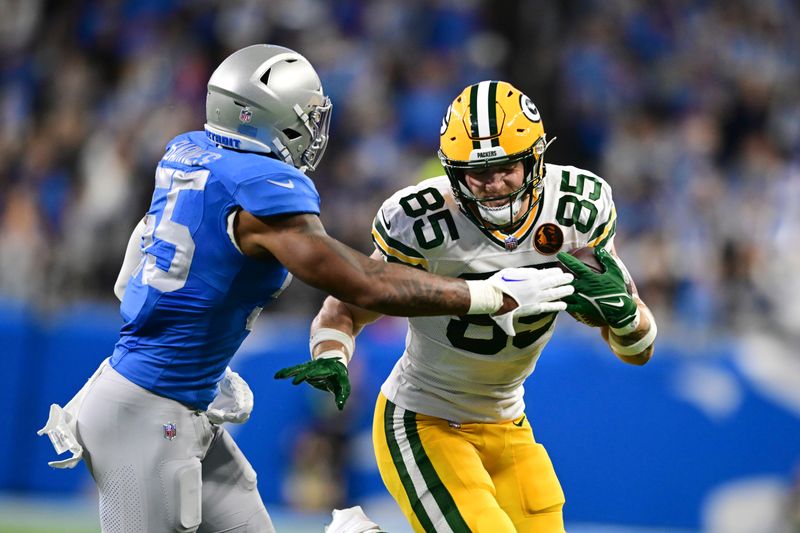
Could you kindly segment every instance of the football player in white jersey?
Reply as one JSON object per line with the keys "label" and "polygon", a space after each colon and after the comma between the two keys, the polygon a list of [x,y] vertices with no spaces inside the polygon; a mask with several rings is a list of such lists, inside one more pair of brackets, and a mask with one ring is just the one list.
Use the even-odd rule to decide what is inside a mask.
{"label": "football player in white jersey", "polygon": [[[615,354],[626,363],[642,365],[651,357],[657,327],[613,249],[616,215],[609,185],[595,174],[576,167],[543,163],[547,142],[540,114],[530,99],[507,82],[485,81],[467,87],[451,104],[442,123],[439,154],[447,174],[401,190],[384,202],[375,219],[372,234],[376,249],[374,256],[444,275],[483,280],[506,267],[543,269],[561,264],[575,273],[575,293],[565,298],[570,312],[602,324],[601,332]],[[374,414],[373,437],[378,466],[385,484],[416,531],[531,532],[563,531],[564,495],[546,450],[536,442],[524,412],[523,385],[552,334],[557,312],[515,319],[513,338],[488,317],[476,315],[410,318],[405,350],[382,387]],[[381,316],[329,297],[312,324],[311,349],[314,361],[283,370],[275,377],[291,377],[325,390],[340,389],[347,376],[345,368],[354,351],[354,339],[363,326]],[[591,246],[606,271],[597,274],[565,251]],[[339,372],[321,371],[315,362],[326,358],[338,361]]]}

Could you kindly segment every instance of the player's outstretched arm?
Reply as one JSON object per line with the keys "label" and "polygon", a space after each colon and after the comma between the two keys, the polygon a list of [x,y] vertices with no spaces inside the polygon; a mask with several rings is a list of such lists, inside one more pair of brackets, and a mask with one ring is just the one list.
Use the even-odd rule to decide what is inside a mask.
{"label": "player's outstretched arm", "polygon": [[[403,266],[388,264],[370,259],[327,235],[318,217],[310,214],[269,217],[256,217],[242,210],[236,220],[236,234],[239,245],[244,254],[253,257],[275,257],[296,277],[342,300],[364,308],[387,314],[413,316],[421,315],[454,314],[462,315],[468,312],[471,300],[468,286],[464,281],[425,274]],[[508,298],[503,303],[502,311],[512,308],[515,303]]]}
{"label": "player's outstretched arm", "polygon": [[[313,358],[328,350],[335,350],[345,348],[340,341],[328,340],[314,341],[315,337],[320,338],[320,331],[329,330],[338,330],[350,338],[355,338],[365,326],[380,319],[384,314],[372,311],[344,302],[330,295],[324,301],[318,313],[313,320],[310,329],[310,335],[312,339],[311,349]],[[383,263],[382,255],[376,250],[369,258]],[[353,356],[349,353],[348,359]]]}
{"label": "player's outstretched arm", "polygon": [[341,300],[378,313],[403,316],[487,314],[503,317],[561,310],[567,306],[558,299],[573,291],[570,286],[571,275],[543,271],[528,273],[522,279],[518,276],[503,277],[505,270],[488,280],[469,281],[439,276],[405,266],[374,260],[350,248],[327,235],[317,216],[306,214],[263,218],[241,211],[236,219],[235,232],[240,249],[249,257],[274,257],[299,279],[325,291]]}

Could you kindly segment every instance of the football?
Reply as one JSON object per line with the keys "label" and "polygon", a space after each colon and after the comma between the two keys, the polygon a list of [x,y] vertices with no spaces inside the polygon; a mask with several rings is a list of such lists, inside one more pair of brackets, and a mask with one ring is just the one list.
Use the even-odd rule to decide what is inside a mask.
{"label": "football", "polygon": [[[595,255],[593,247],[582,247],[571,250],[568,253],[578,259],[589,268],[595,272],[600,273],[604,272],[604,268]],[[598,327],[606,325],[599,313],[595,314],[576,313],[569,314],[578,321],[591,327]],[[570,272],[563,264],[559,263],[560,268],[566,272]]]}
{"label": "football", "polygon": [[[604,272],[604,268],[595,255],[593,247],[587,247],[576,248],[568,252],[571,255],[578,259],[584,264],[594,271],[598,273]],[[566,270],[565,268],[562,264],[562,269]]]}

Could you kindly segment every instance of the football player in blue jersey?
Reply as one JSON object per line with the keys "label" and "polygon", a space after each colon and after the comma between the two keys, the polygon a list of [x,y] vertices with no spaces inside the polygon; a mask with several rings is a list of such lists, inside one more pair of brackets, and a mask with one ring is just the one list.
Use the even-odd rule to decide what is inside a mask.
{"label": "football player in blue jersey", "polygon": [[[489,314],[512,336],[514,317],[566,309],[560,299],[572,293],[572,275],[557,270],[507,269],[484,281],[467,281],[432,275],[417,269],[367,258],[327,235],[319,219],[319,196],[306,171],[315,170],[326,148],[332,106],[312,65],[302,55],[280,46],[254,45],[233,53],[215,70],[208,84],[205,130],[180,135],[170,142],[155,171],[155,187],[150,208],[131,237],[116,288],[124,324],[113,352],[64,409],[54,404],[45,428],[58,453],[70,450],[73,457],[50,464],[67,468],[84,459],[99,489],[101,529],[105,532],[231,531],[266,532],[274,530],[256,487],[256,474],[221,423],[247,421],[254,398],[243,379],[226,367],[265,304],[285,290],[293,275],[345,301],[376,312],[403,316]],[[322,354],[297,378],[334,393],[340,409],[348,395],[345,365]]]}

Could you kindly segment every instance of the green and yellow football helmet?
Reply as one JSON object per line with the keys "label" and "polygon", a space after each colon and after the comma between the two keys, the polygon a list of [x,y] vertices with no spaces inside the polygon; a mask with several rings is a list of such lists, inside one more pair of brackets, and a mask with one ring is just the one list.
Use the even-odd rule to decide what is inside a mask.
{"label": "green and yellow football helmet", "polygon": [[[507,82],[489,80],[468,86],[456,98],[448,108],[440,129],[440,144],[439,157],[449,178],[455,198],[466,215],[478,225],[490,230],[508,231],[520,222],[539,202],[544,172],[544,153],[548,145],[541,117],[538,110],[529,97]],[[522,186],[511,194],[492,198],[476,198],[465,182],[465,171],[515,163],[519,161],[523,163],[525,177]],[[482,205],[508,198],[509,213],[501,223],[496,217],[486,216],[496,209]],[[527,194],[530,200],[526,211],[522,215],[518,212]]]}

